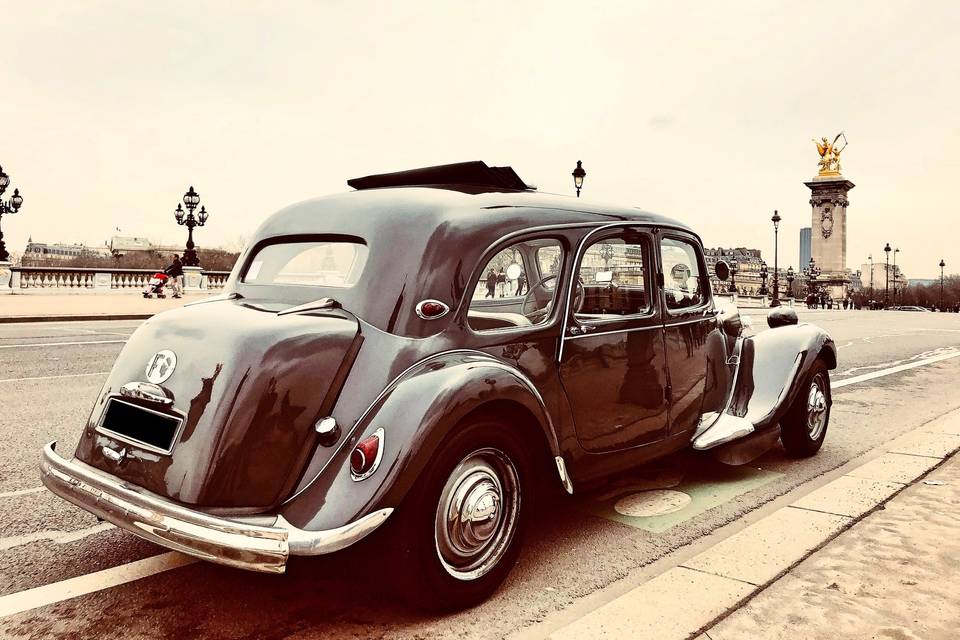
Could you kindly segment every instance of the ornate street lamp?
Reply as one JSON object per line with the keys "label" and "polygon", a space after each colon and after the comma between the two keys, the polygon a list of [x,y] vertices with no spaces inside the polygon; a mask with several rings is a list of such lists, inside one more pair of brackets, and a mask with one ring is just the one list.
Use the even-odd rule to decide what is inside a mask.
{"label": "ornate street lamp", "polygon": [[893,252],[893,297],[895,305],[897,304],[897,300],[898,288],[897,284],[898,282],[898,275],[896,263],[897,255],[900,251],[900,248],[895,248]]}
{"label": "ornate street lamp", "polygon": [[780,306],[779,295],[778,253],[778,227],[781,219],[776,209],[771,219],[774,225],[775,235],[775,258],[773,278],[773,296],[769,306],[773,307]]}
{"label": "ornate street lamp", "polygon": [[761,286],[758,292],[759,295],[763,296],[767,295],[768,291],[767,287],[766,282],[768,275],[768,267],[764,260],[763,262],[762,260],[759,274],[761,278]]}
{"label": "ornate street lamp", "polygon": [[[13,196],[6,201],[0,200],[0,221],[4,214],[13,214],[17,212],[23,204],[23,199],[20,195],[18,189],[14,189]],[[10,183],[9,177],[0,166],[0,195],[1,197]],[[9,262],[9,255],[4,244],[2,229],[0,229],[0,262]]]}
{"label": "ornate street lamp", "polygon": [[874,272],[873,265],[872,252],[868,257],[870,265],[870,297],[872,301],[874,294]]}
{"label": "ornate street lamp", "polygon": [[816,282],[817,278],[821,273],[821,269],[816,264],[815,259],[811,257],[807,268],[805,271],[808,281],[808,289],[810,294],[815,294],[817,290],[817,286]]}
{"label": "ornate street lamp", "polygon": [[735,253],[731,252],[731,258],[729,267],[730,273],[730,284],[728,288],[728,293],[732,294],[736,294],[737,292],[735,281],[735,278],[738,271],[738,265],[735,259]]}
{"label": "ornate street lamp", "polygon": [[885,282],[884,308],[888,307],[889,293],[889,258],[891,250],[889,243],[886,243],[884,250],[886,257]]}
{"label": "ornate street lamp", "polygon": [[586,172],[582,167],[582,162],[578,159],[576,167],[572,173],[574,179],[574,183],[576,190],[576,194],[578,198],[580,194]]}
{"label": "ornate street lamp", "polygon": [[187,207],[186,213],[179,203],[175,212],[175,219],[177,224],[187,226],[188,230],[188,238],[182,260],[183,266],[200,266],[193,239],[193,229],[198,226],[204,227],[209,215],[203,206],[195,217],[194,212],[200,201],[199,195],[191,185],[183,198],[183,205]]}
{"label": "ornate street lamp", "polygon": [[939,309],[942,313],[943,309],[943,293],[944,273],[945,261],[941,259],[939,266],[941,270],[940,287],[940,294]]}
{"label": "ornate street lamp", "polygon": [[788,289],[790,293],[790,296],[792,299],[793,295],[792,285],[795,279],[795,273],[791,264],[788,268],[786,274],[786,278],[788,285]]}

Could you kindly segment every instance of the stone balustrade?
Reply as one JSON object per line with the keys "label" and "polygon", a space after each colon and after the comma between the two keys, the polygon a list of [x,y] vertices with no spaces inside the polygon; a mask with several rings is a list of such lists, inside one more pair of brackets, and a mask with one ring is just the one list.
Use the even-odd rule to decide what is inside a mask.
{"label": "stone balustrade", "polygon": [[[6,287],[10,293],[24,293],[46,289],[64,293],[99,293],[144,290],[150,279],[159,270],[151,269],[122,269],[9,266],[10,275]],[[189,278],[185,278],[185,290],[217,290],[223,288],[229,276],[229,271],[209,271],[193,268]],[[198,272],[200,277],[195,277],[194,272]]]}

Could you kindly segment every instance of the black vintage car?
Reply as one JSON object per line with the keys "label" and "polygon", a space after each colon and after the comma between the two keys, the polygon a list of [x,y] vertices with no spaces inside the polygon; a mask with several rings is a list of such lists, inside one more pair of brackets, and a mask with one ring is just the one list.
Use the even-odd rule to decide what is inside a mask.
{"label": "black vintage car", "polygon": [[62,458],[50,442],[42,454],[42,482],[61,497],[143,538],[214,562],[265,572],[283,572],[290,556],[327,554],[351,545],[385,524],[390,566],[401,567],[408,593],[428,594],[418,602],[441,608],[467,607],[495,590],[517,559],[535,493],[555,487],[569,492],[686,447],[708,451],[731,464],[751,459],[779,442],[794,457],[816,454],[826,436],[831,404],[828,370],[836,367],[836,349],[828,334],[783,308],[771,312],[770,329],[745,338],[736,308],[718,308],[710,289],[700,238],[685,224],[634,208],[593,205],[578,199],[537,194],[511,170],[474,162],[352,179],[353,192],[297,203],[267,218],[239,259],[222,295],[157,315],[143,324],[127,342],[95,403],[73,458]]}

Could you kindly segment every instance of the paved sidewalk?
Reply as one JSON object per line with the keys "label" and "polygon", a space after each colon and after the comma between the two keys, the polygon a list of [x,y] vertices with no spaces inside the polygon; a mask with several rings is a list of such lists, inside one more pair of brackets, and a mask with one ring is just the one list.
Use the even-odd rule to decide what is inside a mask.
{"label": "paved sidewalk", "polygon": [[957,638],[960,627],[960,457],[954,457],[923,479],[908,488],[780,578],[737,611],[707,631],[704,637],[713,640],[827,638],[832,640],[878,638],[936,640]]}
{"label": "paved sidewalk", "polygon": [[140,291],[135,290],[131,292],[96,294],[0,295],[0,322],[29,322],[57,320],[144,319],[165,310],[179,307],[188,302],[201,299],[209,294],[188,294],[180,299],[167,298],[163,299],[144,299]]}

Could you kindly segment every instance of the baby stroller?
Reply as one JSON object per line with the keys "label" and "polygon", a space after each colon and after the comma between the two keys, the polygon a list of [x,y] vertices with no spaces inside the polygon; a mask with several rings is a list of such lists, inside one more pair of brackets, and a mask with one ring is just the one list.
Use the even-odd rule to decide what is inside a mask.
{"label": "baby stroller", "polygon": [[169,276],[161,272],[157,272],[150,279],[148,285],[143,292],[143,297],[149,299],[154,294],[156,294],[157,298],[166,298],[163,288]]}

